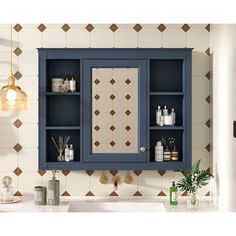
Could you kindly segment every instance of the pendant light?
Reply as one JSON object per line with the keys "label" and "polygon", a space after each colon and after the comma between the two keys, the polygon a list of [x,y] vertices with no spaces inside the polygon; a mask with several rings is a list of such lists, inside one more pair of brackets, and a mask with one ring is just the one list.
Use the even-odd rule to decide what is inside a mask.
{"label": "pendant light", "polygon": [[13,74],[13,71],[12,66],[13,68],[12,61],[12,26],[11,24],[10,48],[11,49],[10,56],[10,74],[8,80],[8,84],[2,87],[0,91],[0,110],[26,110],[27,108],[27,95],[20,87],[15,85],[15,82],[16,80]]}

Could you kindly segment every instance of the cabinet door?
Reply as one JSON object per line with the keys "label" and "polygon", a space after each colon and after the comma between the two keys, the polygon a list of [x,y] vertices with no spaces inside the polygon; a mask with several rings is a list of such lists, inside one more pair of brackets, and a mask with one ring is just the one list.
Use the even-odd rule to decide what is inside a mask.
{"label": "cabinet door", "polygon": [[83,118],[83,128],[82,132],[83,138],[83,162],[104,162],[108,163],[131,162],[147,162],[146,145],[146,137],[147,131],[146,114],[147,110],[146,103],[147,79],[146,60],[84,60],[83,63]]}

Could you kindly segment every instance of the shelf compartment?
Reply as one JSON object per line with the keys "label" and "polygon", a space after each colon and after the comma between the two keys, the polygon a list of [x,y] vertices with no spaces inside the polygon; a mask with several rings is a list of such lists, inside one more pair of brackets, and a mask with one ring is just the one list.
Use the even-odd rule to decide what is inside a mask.
{"label": "shelf compartment", "polygon": [[152,126],[148,128],[151,130],[184,130],[184,127],[182,126]]}
{"label": "shelf compartment", "polygon": [[80,126],[80,96],[49,96],[47,99],[47,126]]}
{"label": "shelf compartment", "polygon": [[149,95],[152,96],[158,95],[161,96],[159,95],[166,96],[182,96],[185,94],[182,92],[150,92]]}
{"label": "shelf compartment", "polygon": [[46,95],[53,96],[76,96],[80,95],[80,92],[72,92],[74,93],[70,92],[65,92],[67,93],[59,92],[47,92]]}
{"label": "shelf compartment", "polygon": [[151,96],[150,99],[150,125],[151,127],[155,127],[156,125],[156,110],[158,106],[161,106],[163,109],[163,106],[167,106],[167,107],[170,113],[172,107],[173,108],[175,109],[176,119],[176,126],[182,126],[183,122],[183,96]]}
{"label": "shelf compartment", "polygon": [[80,126],[48,126],[47,125],[46,130],[80,130]]}
{"label": "shelf compartment", "polygon": [[181,130],[151,130],[150,133],[150,147],[149,145],[150,151],[150,162],[155,162],[155,148],[157,141],[159,141],[162,137],[166,138],[170,137],[174,137],[176,140],[176,148],[179,153],[179,161],[164,161],[167,162],[172,163],[181,162],[183,159],[183,131]]}
{"label": "shelf compartment", "polygon": [[80,161],[80,130],[73,130],[67,129],[69,130],[47,130],[46,133],[46,160],[47,162],[51,162],[64,163],[62,162],[57,162],[58,151],[57,150],[53,142],[51,137],[55,137],[53,138],[57,141],[59,136],[61,135],[64,136],[70,136],[70,138],[68,142],[68,144],[73,144],[74,150],[74,158],[75,162],[78,161]]}
{"label": "shelf compartment", "polygon": [[183,60],[181,59],[154,59],[150,60],[150,91],[153,92],[182,92],[183,86],[182,87],[183,73]]}

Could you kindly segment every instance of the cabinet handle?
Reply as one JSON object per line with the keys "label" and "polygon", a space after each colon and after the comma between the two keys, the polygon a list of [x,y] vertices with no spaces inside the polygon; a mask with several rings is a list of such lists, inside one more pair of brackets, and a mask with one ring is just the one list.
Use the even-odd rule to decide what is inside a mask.
{"label": "cabinet handle", "polygon": [[145,152],[146,151],[145,147],[140,147],[140,152]]}

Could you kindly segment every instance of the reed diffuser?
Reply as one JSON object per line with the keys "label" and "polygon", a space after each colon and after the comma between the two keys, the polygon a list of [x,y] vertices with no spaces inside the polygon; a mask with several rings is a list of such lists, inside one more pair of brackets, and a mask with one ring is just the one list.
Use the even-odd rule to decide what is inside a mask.
{"label": "reed diffuser", "polygon": [[57,142],[55,141],[54,137],[51,137],[54,144],[59,154],[57,157],[57,161],[65,161],[65,155],[64,157],[63,153],[65,149],[66,145],[68,142],[70,138],[70,136],[64,136],[64,137],[60,135]]}

